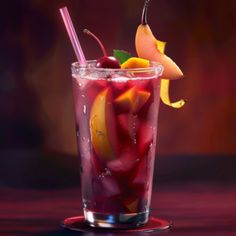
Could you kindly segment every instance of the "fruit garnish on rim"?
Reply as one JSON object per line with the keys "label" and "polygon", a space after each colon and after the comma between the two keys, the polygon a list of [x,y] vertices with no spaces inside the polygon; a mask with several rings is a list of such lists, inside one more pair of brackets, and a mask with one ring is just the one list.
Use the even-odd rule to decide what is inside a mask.
{"label": "fruit garnish on rim", "polygon": [[133,56],[129,53],[123,50],[120,50],[114,49],[113,52],[114,57],[118,59],[117,60],[121,63],[119,64],[122,64],[130,58]]}
{"label": "fruit garnish on rim", "polygon": [[95,39],[98,43],[101,48],[104,55],[104,56],[98,59],[96,65],[97,68],[114,68],[112,69],[118,68],[116,69],[120,68],[120,64],[118,60],[115,57],[111,56],[107,56],[107,52],[106,52],[105,48],[99,38],[87,29],[84,29],[83,32],[88,35],[89,35]]}
{"label": "fruit garnish on rim", "polygon": [[166,43],[162,41],[156,39],[147,23],[147,11],[150,0],[146,0],[144,6],[142,15],[141,22],[136,32],[135,44],[137,53],[140,58],[143,58],[161,63],[164,67],[164,71],[162,76],[161,87],[161,93],[160,95],[162,102],[166,104],[175,108],[180,108],[186,103],[183,99],[179,101],[172,103],[169,97],[169,84],[171,79],[178,79],[183,77],[183,73],[173,60],[167,56],[164,52]]}
{"label": "fruit garnish on rim", "polygon": [[129,53],[123,50],[113,50],[114,57],[115,57],[119,60],[122,69],[140,68],[146,68],[150,66],[150,61],[142,58],[136,57],[131,57],[133,56]]}
{"label": "fruit garnish on rim", "polygon": [[[174,108],[179,108],[183,107],[186,101],[183,99],[180,100],[175,102],[171,102],[170,99],[169,94],[169,90],[170,80],[166,79],[162,79],[161,82],[160,97],[163,103]],[[166,42],[164,42],[157,40],[157,46],[158,50],[162,53],[164,53],[166,44]]]}
{"label": "fruit garnish on rim", "polygon": [[134,68],[145,68],[149,67],[150,64],[148,60],[140,58],[134,57],[129,58],[128,60],[121,64],[121,68],[123,69]]}

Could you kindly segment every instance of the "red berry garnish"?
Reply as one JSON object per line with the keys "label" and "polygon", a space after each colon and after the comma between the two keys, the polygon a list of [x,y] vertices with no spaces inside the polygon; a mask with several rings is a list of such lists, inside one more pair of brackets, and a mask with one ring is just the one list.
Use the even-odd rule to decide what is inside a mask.
{"label": "red berry garnish", "polygon": [[118,68],[116,69],[120,68],[120,66],[119,62],[115,57],[111,56],[105,56],[103,57],[98,59],[96,65],[97,68],[115,68],[113,69]]}
{"label": "red berry garnish", "polygon": [[106,50],[105,49],[103,45],[97,36],[96,37],[93,33],[86,29],[84,29],[83,32],[93,37],[99,44],[103,52],[104,56],[98,59],[96,65],[97,68],[107,68],[118,69],[120,68],[120,64],[118,60],[115,57],[111,56],[107,56]]}

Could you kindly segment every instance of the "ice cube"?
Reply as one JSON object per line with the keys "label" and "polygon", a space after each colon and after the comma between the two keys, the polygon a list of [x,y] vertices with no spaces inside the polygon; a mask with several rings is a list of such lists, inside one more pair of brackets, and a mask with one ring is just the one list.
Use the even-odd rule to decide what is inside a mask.
{"label": "ice cube", "polygon": [[137,80],[132,80],[128,81],[128,86],[131,88],[135,86],[136,88],[141,89],[141,90],[146,88],[148,85],[149,82],[150,84],[150,81],[146,79],[141,79],[139,80],[135,79]]}
{"label": "ice cube", "polygon": [[112,173],[122,173],[130,171],[133,168],[137,161],[139,161],[137,153],[134,147],[129,147],[121,153],[120,157],[114,160],[110,161],[107,163],[107,167],[111,170]]}
{"label": "ice cube", "polygon": [[128,134],[129,132],[129,114],[123,113],[119,115],[118,114],[117,119],[119,124],[122,129]]}
{"label": "ice cube", "polygon": [[149,122],[145,122],[143,121],[140,126],[138,137],[138,143],[139,151],[140,155],[143,155],[149,148],[153,141],[154,131],[155,131],[155,127],[152,126]]}
{"label": "ice cube", "polygon": [[125,82],[129,81],[132,77],[131,75],[130,77],[128,73],[127,76],[122,75],[124,74],[115,73],[113,75],[112,73],[110,80],[112,81],[121,82]]}
{"label": "ice cube", "polygon": [[135,138],[137,133],[138,128],[139,130],[140,122],[137,115],[131,114],[123,113],[117,116],[118,122],[120,126],[125,132],[126,134],[130,136],[131,139]]}
{"label": "ice cube", "polygon": [[140,162],[139,162],[137,167],[135,173],[134,177],[132,181],[132,184],[143,184],[147,183],[148,179],[148,163],[149,165],[148,160],[146,156],[145,157],[144,156]]}
{"label": "ice cube", "polygon": [[113,86],[116,88],[114,89],[121,90],[125,89],[126,85],[127,87],[127,82],[131,79],[128,77],[122,76],[118,74],[114,74],[110,80],[113,82]]}
{"label": "ice cube", "polygon": [[108,197],[112,196],[117,195],[120,193],[120,189],[116,181],[111,177],[106,177],[102,179],[102,186],[104,191],[104,195]]}
{"label": "ice cube", "polygon": [[94,194],[98,196],[111,197],[120,194],[120,189],[118,184],[115,179],[111,176],[105,176],[104,178],[100,178],[99,175],[93,182],[92,186]]}

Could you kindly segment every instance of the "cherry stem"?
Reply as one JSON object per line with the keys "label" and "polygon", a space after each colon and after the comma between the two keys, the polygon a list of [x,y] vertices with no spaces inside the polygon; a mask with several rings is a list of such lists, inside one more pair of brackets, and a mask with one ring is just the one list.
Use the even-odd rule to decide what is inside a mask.
{"label": "cherry stem", "polygon": [[107,56],[106,50],[105,49],[99,38],[87,29],[84,29],[83,32],[88,35],[94,38],[99,44],[105,57]]}
{"label": "cherry stem", "polygon": [[142,14],[141,23],[143,25],[147,25],[147,11],[149,4],[150,0],[145,0],[145,1]]}

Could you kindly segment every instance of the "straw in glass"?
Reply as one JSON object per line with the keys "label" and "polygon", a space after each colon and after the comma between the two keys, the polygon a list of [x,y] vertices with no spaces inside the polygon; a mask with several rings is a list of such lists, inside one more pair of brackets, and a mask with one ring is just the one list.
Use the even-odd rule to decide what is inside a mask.
{"label": "straw in glass", "polygon": [[59,9],[60,12],[64,23],[68,34],[74,50],[79,63],[82,65],[86,65],[86,60],[83,52],[79,41],[76,33],[70,16],[68,11],[67,7],[64,7]]}

